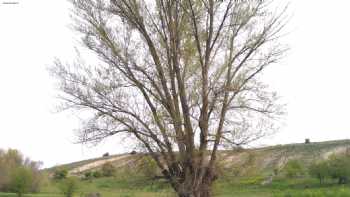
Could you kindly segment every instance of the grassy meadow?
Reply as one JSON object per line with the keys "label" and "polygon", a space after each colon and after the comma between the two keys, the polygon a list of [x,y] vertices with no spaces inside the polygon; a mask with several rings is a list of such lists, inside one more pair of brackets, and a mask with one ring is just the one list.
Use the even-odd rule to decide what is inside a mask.
{"label": "grassy meadow", "polygon": [[[350,145],[350,140],[344,140],[342,141],[336,141],[307,144],[298,144],[269,147],[238,152],[224,151],[220,153],[222,163],[217,167],[220,174],[220,178],[213,187],[213,196],[216,197],[350,197],[350,184],[341,185],[337,184],[337,180],[329,176],[322,185],[317,178],[311,178],[308,172],[308,167],[311,163],[334,153],[341,153],[338,151],[348,152]],[[62,168],[69,170],[94,162],[103,160],[116,158],[118,160],[113,161],[115,165],[130,163],[134,164],[133,167],[122,166],[116,169],[115,174],[111,177],[104,177],[88,179],[79,179],[78,184],[78,190],[73,197],[84,197],[90,193],[100,193],[104,197],[176,197],[172,190],[166,182],[161,180],[152,181],[144,175],[154,171],[152,165],[141,165],[140,161],[145,157],[142,155],[118,156],[112,156],[105,158],[99,158],[58,166],[57,169]],[[54,172],[56,168],[45,169],[46,177],[38,194],[27,194],[23,197],[63,197],[59,188],[60,182],[47,178]],[[292,158],[300,163],[300,167],[286,163],[282,169],[277,169],[278,165],[285,158]],[[266,179],[275,173],[275,176],[269,184],[261,185]],[[286,176],[288,171],[287,169],[296,170],[293,178]],[[0,197],[16,197],[16,194],[4,193],[0,193]],[[102,170],[100,166],[91,171]],[[349,163],[345,163],[344,169],[350,169],[347,167]],[[78,175],[83,177],[83,174]]]}
{"label": "grassy meadow", "polygon": [[[350,196],[350,185],[344,185],[340,186],[329,180],[328,183],[321,186],[316,179],[305,178],[285,179],[280,179],[273,181],[269,186],[263,186],[253,182],[259,179],[255,177],[238,180],[222,179],[217,182],[214,187],[214,196],[217,197],[346,197]],[[99,192],[104,197],[176,197],[167,184],[161,181],[151,181],[144,179],[127,179],[113,177],[115,178],[101,178],[93,180],[83,181],[79,182],[79,190],[75,195],[75,197],[82,197],[91,192]],[[64,197],[60,193],[56,182],[50,181],[43,186],[40,193],[36,194],[29,194],[23,196],[25,197]],[[0,193],[0,197],[16,197],[16,194]]]}

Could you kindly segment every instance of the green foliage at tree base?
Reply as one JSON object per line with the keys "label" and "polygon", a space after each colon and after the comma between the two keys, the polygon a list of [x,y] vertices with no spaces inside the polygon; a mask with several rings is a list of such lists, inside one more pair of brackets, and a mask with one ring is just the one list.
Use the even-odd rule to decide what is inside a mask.
{"label": "green foliage at tree base", "polygon": [[338,184],[344,184],[348,183],[348,180],[350,180],[350,156],[344,155],[332,155],[329,159],[311,164],[309,168],[309,174],[313,177],[318,178],[321,185],[323,183],[325,179],[329,178],[338,180]]}
{"label": "green foliage at tree base", "polygon": [[28,158],[25,158],[19,151],[14,149],[10,149],[5,151],[0,148],[0,192],[15,192],[18,196],[22,196],[25,193],[31,193],[38,192],[40,188],[42,180],[42,174],[39,169],[42,162],[36,162],[32,161]]}
{"label": "green foliage at tree base", "polygon": [[73,196],[77,191],[79,188],[79,182],[77,178],[75,177],[68,177],[60,182],[59,187],[60,190],[65,197],[73,197]]}
{"label": "green foliage at tree base", "polygon": [[304,168],[300,162],[296,160],[291,160],[287,162],[283,170],[288,178],[294,178],[298,176],[300,176],[304,174]]}
{"label": "green foliage at tree base", "polygon": [[10,190],[11,191],[15,193],[17,193],[18,197],[22,197],[24,193],[26,193],[30,190],[31,186],[31,184],[33,181],[33,174],[31,170],[31,169],[24,167],[20,167],[18,168],[17,168],[11,173]]}

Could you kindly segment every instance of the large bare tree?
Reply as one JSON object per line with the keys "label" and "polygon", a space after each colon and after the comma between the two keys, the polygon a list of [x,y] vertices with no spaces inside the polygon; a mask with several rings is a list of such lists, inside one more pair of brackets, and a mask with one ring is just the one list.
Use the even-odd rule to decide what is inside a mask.
{"label": "large bare tree", "polygon": [[277,41],[285,24],[284,10],[271,11],[272,2],[263,0],[79,0],[70,0],[74,6],[74,22],[76,30],[81,33],[83,45],[97,56],[100,61],[87,63],[81,60],[69,65],[56,61],[53,72],[59,81],[65,108],[93,111],[93,116],[88,119],[81,130],[80,141],[85,142],[98,142],[110,136],[125,133],[133,137],[144,146],[156,163],[179,197],[211,197],[211,187],[217,176],[215,172],[218,150],[228,145],[242,145],[262,137],[274,129],[273,121],[281,115],[281,107],[274,92],[270,92],[261,80],[261,74],[268,66],[277,62],[287,49]]}

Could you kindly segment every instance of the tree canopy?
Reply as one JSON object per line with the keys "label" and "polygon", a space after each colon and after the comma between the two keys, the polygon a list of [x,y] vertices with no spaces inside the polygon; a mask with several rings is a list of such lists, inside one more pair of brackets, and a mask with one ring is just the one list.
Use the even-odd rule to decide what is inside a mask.
{"label": "tree canopy", "polygon": [[5,151],[0,149],[0,191],[5,192],[15,192],[20,196],[27,192],[38,192],[42,176],[39,169],[42,163],[40,162],[31,161],[29,158],[25,158],[19,151],[14,149],[10,149]]}
{"label": "tree canopy", "polygon": [[214,167],[217,159],[217,151],[223,146],[238,146],[249,143],[274,131],[275,127],[274,122],[283,112],[282,107],[277,101],[278,97],[261,80],[261,73],[269,66],[277,62],[284,54],[287,48],[278,41],[285,23],[284,9],[271,12],[272,2],[261,0],[240,1],[232,0],[215,1],[209,0],[71,0],[75,10],[73,16],[75,29],[80,33],[83,46],[99,58],[99,62],[85,62],[81,56],[72,64],[65,64],[57,60],[52,72],[59,82],[64,109],[88,110],[93,114],[82,126],[80,136],[81,142],[98,142],[110,136],[122,133],[133,138],[148,151],[179,196],[210,196],[210,187],[216,176]]}

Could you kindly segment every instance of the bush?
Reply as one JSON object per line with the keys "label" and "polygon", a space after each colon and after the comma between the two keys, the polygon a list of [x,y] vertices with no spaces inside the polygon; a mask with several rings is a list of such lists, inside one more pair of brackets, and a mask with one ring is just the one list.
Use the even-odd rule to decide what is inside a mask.
{"label": "bush", "polygon": [[79,183],[77,178],[75,177],[68,177],[60,182],[59,188],[62,193],[65,197],[73,197],[74,194],[74,192],[75,194],[79,187]]}
{"label": "bush", "polygon": [[346,155],[332,155],[328,160],[316,163],[310,165],[309,170],[309,174],[313,177],[319,179],[321,185],[323,183],[326,178],[328,178],[337,179],[339,184],[346,184],[350,178],[350,157]]}
{"label": "bush", "polygon": [[20,167],[16,169],[11,173],[10,184],[10,191],[15,193],[20,197],[25,193],[29,192],[31,188],[31,185],[33,181],[33,174],[31,170],[31,169],[24,167]]}
{"label": "bush", "polygon": [[90,179],[95,178],[93,176],[93,172],[89,171],[88,171],[84,173],[84,175],[83,179],[86,180],[92,180]]}
{"label": "bush", "polygon": [[111,163],[107,162],[108,163],[103,164],[102,169],[102,175],[106,177],[110,177],[114,175],[115,171],[115,167]]}
{"label": "bush", "polygon": [[32,178],[31,184],[29,192],[34,193],[36,193],[40,191],[40,188],[44,180],[44,174],[41,170],[40,172],[40,167],[42,166],[42,162],[34,162],[27,159],[25,162],[25,167],[31,172]]}
{"label": "bush", "polygon": [[92,171],[92,175],[94,178],[98,178],[102,177],[102,173],[99,171],[94,171],[93,173]]}
{"label": "bush", "polygon": [[147,156],[146,156],[142,158],[140,162],[140,167],[139,169],[144,176],[153,178],[153,177],[157,176],[157,173],[158,167],[155,161],[151,158]]}
{"label": "bush", "polygon": [[56,169],[54,172],[53,178],[56,180],[61,180],[66,178],[68,174],[68,170],[64,169]]}
{"label": "bush", "polygon": [[334,156],[331,156],[328,162],[329,162],[329,173],[330,177],[334,179],[338,179],[338,183],[341,184],[346,184],[348,181],[350,177],[350,157],[346,155],[341,155],[337,156],[333,155]]}
{"label": "bush", "polygon": [[[37,192],[39,191],[42,178],[42,174],[39,169],[42,163],[38,162],[31,161],[29,158],[25,158],[19,151],[14,149],[10,149],[6,151],[0,149],[0,192],[10,192],[15,190],[21,192],[20,189],[21,188],[25,190],[25,192]],[[19,178],[22,174],[24,178]],[[30,180],[28,179],[29,175],[30,173]]]}
{"label": "bush", "polygon": [[330,173],[330,169],[329,162],[327,161],[322,161],[320,162],[311,164],[309,167],[309,172],[310,176],[315,178],[319,179],[320,184],[322,184],[327,177],[328,177]]}
{"label": "bush", "polygon": [[304,169],[302,165],[301,165],[299,161],[295,160],[291,160],[287,162],[284,168],[285,173],[288,178],[294,178],[296,177],[304,174]]}

